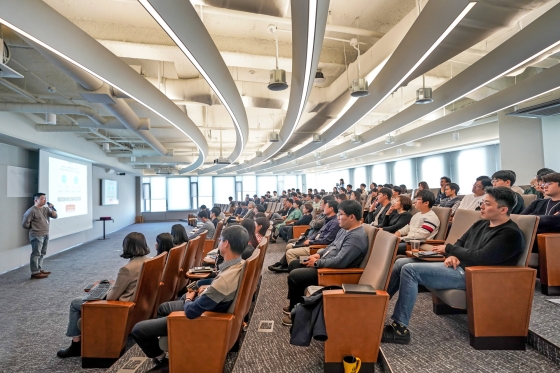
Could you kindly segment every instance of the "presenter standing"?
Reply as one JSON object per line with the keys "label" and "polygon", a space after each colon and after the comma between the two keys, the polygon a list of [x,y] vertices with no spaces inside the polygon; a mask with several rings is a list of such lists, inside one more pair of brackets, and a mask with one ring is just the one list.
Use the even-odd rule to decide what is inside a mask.
{"label": "presenter standing", "polygon": [[46,255],[49,237],[49,228],[50,218],[56,219],[58,216],[55,208],[51,203],[47,203],[46,196],[44,193],[36,193],[33,197],[35,204],[24,213],[22,225],[24,229],[29,229],[29,237],[32,249],[30,259],[31,279],[47,278],[50,272],[42,270],[42,265],[45,254]]}

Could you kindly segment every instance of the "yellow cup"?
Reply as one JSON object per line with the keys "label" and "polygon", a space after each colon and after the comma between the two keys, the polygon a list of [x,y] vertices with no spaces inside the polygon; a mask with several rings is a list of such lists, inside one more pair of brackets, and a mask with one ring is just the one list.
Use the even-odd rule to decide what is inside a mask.
{"label": "yellow cup", "polygon": [[343,359],[344,372],[347,373],[357,373],[360,371],[361,365],[361,360],[355,356],[349,355],[350,356],[345,356]]}

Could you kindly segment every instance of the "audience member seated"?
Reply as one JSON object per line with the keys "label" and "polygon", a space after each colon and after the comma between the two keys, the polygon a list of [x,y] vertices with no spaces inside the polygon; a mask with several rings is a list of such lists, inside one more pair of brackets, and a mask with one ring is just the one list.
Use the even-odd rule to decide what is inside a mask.
{"label": "audience member seated", "polygon": [[408,326],[417,296],[419,284],[434,289],[465,289],[465,267],[476,266],[516,265],[525,245],[524,235],[515,223],[509,217],[511,209],[516,202],[515,193],[506,187],[489,187],[480,210],[482,220],[477,221],[455,244],[437,246],[432,249],[448,257],[444,262],[422,262],[417,259],[399,259],[395,262],[387,292],[392,297],[399,291],[399,295],[392,317],[393,323],[385,326],[381,342],[388,343],[408,344],[411,338]]}
{"label": "audience member seated", "polygon": [[402,184],[398,186],[401,188],[401,194],[408,194],[408,191],[406,185]]}
{"label": "audience member seated", "polygon": [[283,202],[283,210],[280,210],[272,214],[271,219],[273,221],[278,223],[284,221],[287,217],[295,208],[293,205],[294,202],[293,199],[287,198],[285,198]]}
{"label": "audience member seated", "polygon": [[299,303],[307,287],[318,284],[318,279],[317,270],[320,268],[357,268],[367,253],[368,251],[368,238],[366,233],[361,224],[362,214],[362,207],[358,202],[349,200],[343,202],[339,205],[338,212],[340,229],[335,240],[326,248],[316,254],[312,255],[305,261],[294,260],[289,264],[290,268],[290,273],[288,277],[288,292],[289,306],[282,308],[285,315],[282,320],[283,325],[291,326],[291,318],[290,313],[294,306]]}
{"label": "audience member seated", "polygon": [[361,201],[359,201],[357,202],[362,202],[366,200],[367,199],[367,195],[366,184],[362,183],[361,185],[360,183],[360,189],[358,191],[360,192],[361,196]]}
{"label": "audience member seated", "polygon": [[211,210],[210,215],[210,219],[214,225],[215,228],[220,220],[219,217],[221,213],[221,212],[220,208],[216,207],[213,207]]}
{"label": "audience member seated", "polygon": [[289,263],[293,260],[297,259],[301,256],[306,256],[310,255],[309,245],[330,245],[336,237],[340,228],[339,222],[337,216],[339,203],[332,199],[327,199],[328,196],[325,196],[323,213],[325,217],[325,221],[322,227],[316,233],[310,234],[307,237],[303,242],[298,241],[294,244],[288,244],[286,254],[282,257],[280,261],[268,267],[269,271],[280,272],[288,272],[289,268]]}
{"label": "audience member seated", "polygon": [[235,203],[232,196],[231,196],[229,197],[228,198],[228,206],[229,204],[228,211],[229,213],[233,213],[233,212],[235,209]]}
{"label": "audience member seated", "polygon": [[409,224],[412,217],[412,215],[409,211],[412,207],[412,200],[406,196],[401,195],[396,198],[395,203],[391,205],[384,217],[382,223],[379,227],[388,232],[393,233],[404,227]]}
{"label": "audience member seated", "polygon": [[444,186],[450,183],[451,183],[451,179],[446,176],[444,176],[440,178],[440,189],[435,197],[435,204],[433,205],[439,205],[442,199],[446,198]]}
{"label": "audience member seated", "polygon": [[[302,202],[303,201],[297,200],[293,202],[293,207],[290,212],[284,220],[274,225],[273,231],[272,233],[270,242],[275,243],[280,233],[280,229],[281,229],[287,224],[292,224],[301,218],[303,214],[301,210]],[[287,204],[288,208],[291,204],[291,199],[287,199]]]}
{"label": "audience member seated", "polygon": [[[133,301],[135,297],[135,293],[142,266],[145,261],[150,259],[147,255],[150,251],[147,245],[145,237],[142,233],[132,232],[127,235],[123,241],[121,258],[130,259],[126,265],[120,268],[115,281],[107,295],[105,300]],[[66,335],[72,339],[71,345],[67,349],[62,349],[57,352],[57,357],[64,358],[81,356],[81,332],[78,326],[78,322],[81,317],[81,307],[84,302],[81,296],[72,300],[70,307],[69,320],[67,328]]]}
{"label": "audience member seated", "polygon": [[313,202],[312,204],[315,211],[317,211],[321,209],[321,196],[318,194],[314,194],[313,198]]}
{"label": "audience member seated", "polygon": [[541,186],[542,182],[542,178],[543,176],[551,173],[555,173],[555,171],[551,169],[547,168],[543,168],[539,170],[538,169],[536,176],[530,183],[530,187],[525,190],[523,194],[533,194],[537,196],[537,199],[541,199],[544,198],[544,192]]}
{"label": "audience member seated", "polygon": [[378,203],[377,200],[378,192],[376,188],[371,190],[370,191],[366,199],[366,204],[365,202],[364,210],[366,214],[366,216],[364,216],[364,221],[369,224],[370,222],[368,221],[369,217],[369,212],[371,211],[375,211],[376,208]]}
{"label": "audience member seated", "polygon": [[256,205],[254,209],[255,210],[256,210],[254,217],[253,215],[253,221],[257,213],[263,213],[267,210],[266,209],[263,205]]}
{"label": "audience member seated", "polygon": [[415,196],[415,199],[417,195],[420,190],[429,190],[429,186],[426,181],[422,181],[418,184],[418,188],[415,192],[414,198]]}
{"label": "audience member seated", "polygon": [[346,191],[349,196],[353,190],[353,186],[351,184],[347,184],[346,187]]}
{"label": "audience member seated", "polygon": [[362,203],[361,192],[360,190],[355,190],[357,191],[352,191],[350,194],[350,200],[353,200],[361,204]]}
{"label": "audience member seated", "polygon": [[411,217],[410,223],[396,232],[395,233],[396,236],[400,237],[401,242],[398,248],[398,254],[401,255],[405,254],[406,250],[406,243],[415,240],[425,241],[436,236],[440,226],[440,222],[438,217],[432,210],[435,200],[433,193],[428,190],[421,190],[415,199],[415,208],[420,211]]}
{"label": "audience member seated", "polygon": [[[243,214],[244,209],[246,210],[246,206],[245,202],[240,202],[235,210],[232,215],[232,217],[235,217]],[[246,213],[246,211],[244,212]]]}
{"label": "audience member seated", "polygon": [[377,227],[382,224],[384,218],[391,205],[392,190],[388,188],[382,188],[379,192],[377,196],[377,207],[373,211],[375,205],[371,205],[368,215],[367,223],[373,225],[371,226]]}
{"label": "audience member seated", "polygon": [[473,210],[478,210],[484,198],[486,188],[492,186],[491,179],[487,176],[479,176],[476,180],[472,188],[472,194],[465,195],[464,197],[459,205],[458,209]]}
{"label": "audience member seated", "polygon": [[[521,195],[525,194],[524,193],[524,190],[518,186],[511,184],[511,189],[515,192]],[[515,179],[517,179],[515,171],[511,170],[506,170],[512,173],[514,175]]]}
{"label": "audience member seated", "polygon": [[312,215],[313,207],[311,204],[305,204],[300,208],[303,214],[296,222],[287,223],[283,226],[279,228],[279,235],[283,240],[287,242],[293,238],[293,226],[309,225],[312,219]]}
{"label": "audience member seated", "polygon": [[198,213],[198,217],[202,222],[203,224],[195,230],[192,232],[188,239],[192,239],[198,236],[202,231],[207,230],[207,234],[206,239],[213,239],[215,231],[215,227],[211,220],[209,219],[209,215],[207,211],[201,211]]}
{"label": "audience member seated", "polygon": [[252,254],[255,248],[257,248],[259,242],[256,236],[256,229],[254,220],[250,219],[243,219],[240,225],[246,229],[248,234],[248,241],[245,249],[242,254],[242,259],[245,260],[249,258]]}
{"label": "audience member seated", "polygon": [[[521,215],[536,215],[540,217],[537,230],[537,234],[544,233],[560,233],[560,173],[552,173],[542,176],[543,185],[541,186],[544,191],[544,195],[550,198],[542,199],[536,199],[525,209],[521,213]],[[532,251],[538,253],[538,244],[536,239]]]}
{"label": "audience member seated", "polygon": [[157,365],[154,370],[165,368],[168,364],[165,354],[159,347],[158,338],[167,335],[167,316],[174,311],[184,311],[187,319],[195,319],[202,315],[205,311],[226,312],[232,303],[238,290],[240,280],[245,261],[241,257],[249,239],[246,229],[239,225],[224,228],[219,239],[219,249],[224,258],[224,262],[219,266],[220,272],[208,287],[200,291],[190,289],[184,300],[166,302],[159,306],[156,319],[142,321],[135,325],[132,331],[132,336],[139,346],[148,357],[154,359]]}
{"label": "audience member seated", "polygon": [[188,242],[188,236],[185,227],[181,224],[174,224],[171,229],[171,234],[173,238],[173,242],[175,246],[182,245],[180,244],[184,243]]}
{"label": "audience member seated", "polygon": [[255,228],[256,230],[255,234],[258,242],[259,244],[266,234],[267,231],[270,225],[270,221],[265,217],[267,216],[257,217],[256,215],[255,222]]}
{"label": "audience member seated", "polygon": [[444,190],[446,197],[440,200],[439,207],[451,208],[451,216],[453,216],[460,205],[461,201],[457,195],[460,189],[459,185],[455,183],[450,183],[445,185]]}
{"label": "audience member seated", "polygon": [[394,203],[400,195],[402,191],[400,187],[401,186],[394,186],[390,189],[392,189],[391,203]]}
{"label": "audience member seated", "polygon": [[155,248],[156,250],[156,256],[161,254],[164,252],[168,252],[174,247],[175,247],[173,240],[173,236],[169,233],[160,233],[156,238]]}
{"label": "audience member seated", "polygon": [[336,200],[339,204],[340,203],[348,199],[346,194],[344,193],[338,193],[340,194],[336,195]]}
{"label": "audience member seated", "polygon": [[[501,170],[496,172],[492,176],[492,185],[495,187],[506,187],[511,189],[511,186],[515,183],[516,179],[516,175],[509,170]],[[512,214],[520,214],[524,209],[524,201],[519,193],[515,193],[516,202],[512,208],[511,211]]]}

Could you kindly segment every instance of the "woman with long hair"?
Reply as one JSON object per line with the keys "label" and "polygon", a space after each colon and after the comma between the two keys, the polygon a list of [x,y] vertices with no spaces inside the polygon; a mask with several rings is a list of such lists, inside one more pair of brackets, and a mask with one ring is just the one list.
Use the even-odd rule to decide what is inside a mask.
{"label": "woman with long hair", "polygon": [[168,252],[174,247],[175,247],[173,240],[173,236],[169,233],[160,233],[156,238],[156,242],[155,246],[157,255],[159,255],[164,252]]}
{"label": "woman with long hair", "polygon": [[188,242],[188,236],[185,227],[181,224],[176,224],[174,225],[173,225],[171,230],[171,234],[173,238],[173,242],[175,246],[181,245],[183,243]]}
{"label": "woman with long hair", "polygon": [[268,229],[270,225],[270,221],[265,216],[263,217],[257,217],[255,220],[255,227],[256,231],[255,235],[256,237],[258,242],[260,243],[262,239],[265,236]]}

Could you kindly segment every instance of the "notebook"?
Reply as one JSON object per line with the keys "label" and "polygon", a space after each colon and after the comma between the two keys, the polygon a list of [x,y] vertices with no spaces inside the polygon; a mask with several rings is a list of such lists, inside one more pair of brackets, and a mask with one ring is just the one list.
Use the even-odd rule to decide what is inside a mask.
{"label": "notebook", "polygon": [[205,267],[195,267],[193,268],[188,272],[193,273],[209,273],[213,271],[212,267],[208,266],[203,266]]}
{"label": "notebook", "polygon": [[420,251],[417,253],[413,253],[413,255],[420,257],[440,258],[441,258],[445,257],[443,255],[438,253],[439,252],[427,251]]}
{"label": "notebook", "polygon": [[352,294],[366,294],[375,295],[376,293],[375,289],[370,285],[368,284],[342,284],[342,287],[345,293]]}

